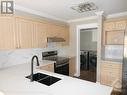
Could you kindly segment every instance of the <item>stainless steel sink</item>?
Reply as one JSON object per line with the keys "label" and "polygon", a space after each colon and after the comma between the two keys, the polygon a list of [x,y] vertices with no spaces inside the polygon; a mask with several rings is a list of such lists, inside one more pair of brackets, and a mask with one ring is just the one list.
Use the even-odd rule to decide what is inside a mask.
{"label": "stainless steel sink", "polygon": [[[37,81],[38,82],[46,85],[49,86],[55,83],[60,80],[62,79],[55,77],[44,74],[40,73],[37,73],[33,75],[33,81]],[[26,78],[31,79],[31,75],[27,76],[26,77]]]}

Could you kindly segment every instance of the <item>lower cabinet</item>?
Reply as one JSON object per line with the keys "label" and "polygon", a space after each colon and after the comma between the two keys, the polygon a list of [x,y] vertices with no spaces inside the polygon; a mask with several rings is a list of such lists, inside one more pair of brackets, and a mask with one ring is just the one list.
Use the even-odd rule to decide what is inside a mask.
{"label": "lower cabinet", "polygon": [[76,59],[77,58],[74,57],[70,58],[69,63],[69,76],[73,77],[76,71]]}
{"label": "lower cabinet", "polygon": [[53,72],[54,72],[54,64],[47,64],[49,65],[41,66],[39,69],[48,71]]}
{"label": "lower cabinet", "polygon": [[106,86],[111,86],[115,89],[113,90],[121,90],[122,80],[122,62],[121,64],[119,63],[111,62],[107,61],[103,61],[101,65],[101,84],[108,85]]}

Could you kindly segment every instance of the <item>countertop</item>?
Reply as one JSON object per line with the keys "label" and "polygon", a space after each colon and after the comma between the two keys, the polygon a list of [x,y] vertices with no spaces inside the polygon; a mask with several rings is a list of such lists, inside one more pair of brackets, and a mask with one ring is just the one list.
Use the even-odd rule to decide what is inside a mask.
{"label": "countertop", "polygon": [[117,64],[122,64],[123,62],[123,60],[121,59],[116,59],[106,58],[102,58],[102,61],[111,62],[113,62]]}
{"label": "countertop", "polygon": [[[54,73],[42,70],[36,69],[36,66],[34,69],[34,73],[36,72],[40,72],[46,74],[54,76],[63,79],[50,86],[46,86],[46,85],[33,81],[35,82],[30,82],[30,80],[24,77],[27,76],[30,74],[30,64],[26,63],[26,64],[17,65],[15,66],[3,69],[0,70],[0,92],[2,92],[6,95],[110,95],[112,88],[104,85],[99,85],[101,84],[86,81],[75,78],[70,77]],[[48,61],[47,62],[48,64]]]}

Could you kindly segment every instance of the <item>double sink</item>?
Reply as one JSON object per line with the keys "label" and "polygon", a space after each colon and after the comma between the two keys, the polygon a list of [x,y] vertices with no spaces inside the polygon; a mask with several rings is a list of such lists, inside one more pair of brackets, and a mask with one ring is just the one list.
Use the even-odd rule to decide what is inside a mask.
{"label": "double sink", "polygon": [[[33,74],[33,81],[37,81],[38,82],[46,85],[49,86],[61,80],[62,79],[58,78],[44,74],[40,73],[37,73]],[[26,77],[26,78],[31,79],[31,75],[27,76]]]}

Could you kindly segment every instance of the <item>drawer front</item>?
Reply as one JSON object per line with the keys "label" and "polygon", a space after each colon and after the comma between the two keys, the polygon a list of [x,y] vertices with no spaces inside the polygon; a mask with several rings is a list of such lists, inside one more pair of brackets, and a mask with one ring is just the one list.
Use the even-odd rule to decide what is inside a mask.
{"label": "drawer front", "polygon": [[113,62],[102,62],[101,67],[104,68],[115,68],[113,69],[117,68],[115,69],[121,69],[122,67],[122,63],[120,64]]}
{"label": "drawer front", "polygon": [[54,64],[50,64],[45,66],[40,67],[40,69],[52,72],[54,72]]}

